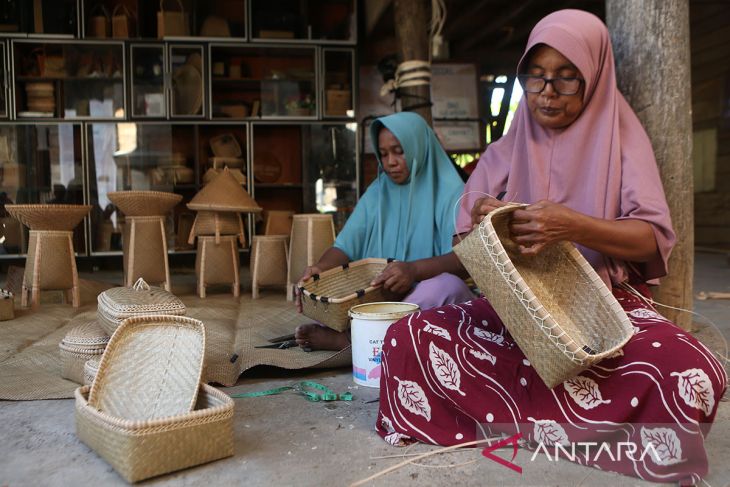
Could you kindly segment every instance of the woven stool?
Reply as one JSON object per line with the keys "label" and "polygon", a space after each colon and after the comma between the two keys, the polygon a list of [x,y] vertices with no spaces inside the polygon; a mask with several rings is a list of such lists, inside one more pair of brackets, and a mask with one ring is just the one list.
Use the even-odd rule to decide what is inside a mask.
{"label": "woven stool", "polygon": [[287,269],[288,241],[289,237],[285,235],[271,235],[269,236],[253,236],[250,265],[252,277],[252,299],[257,299],[259,296],[259,286],[287,286]]}
{"label": "woven stool", "polygon": [[333,219],[331,214],[298,214],[293,216],[288,263],[287,286],[287,297],[289,301],[293,300],[293,286],[301,276],[306,268],[316,263],[325,251],[334,244],[335,234]]}
{"label": "woven stool", "polygon": [[34,308],[40,304],[40,290],[66,290],[66,301],[70,300],[75,308],[80,305],[80,298],[77,269],[73,244],[73,229],[90,212],[91,206],[85,205],[32,205],[5,205],[8,212],[30,228],[28,251],[21,292],[21,306],[26,307],[28,303],[28,294],[31,293],[31,302]]}
{"label": "woven stool", "polygon": [[195,265],[197,280],[197,286],[199,297],[206,298],[206,286],[210,284],[231,284],[234,297],[239,297],[240,282],[239,277],[239,258],[236,235],[222,235],[217,237],[213,236],[198,236],[198,245]]}
{"label": "woven stool", "polygon": [[123,237],[123,252],[124,286],[131,287],[140,277],[149,283],[162,283],[165,290],[170,291],[170,282],[165,225],[165,215],[182,199],[181,195],[172,193],[152,191],[122,191],[108,193],[109,200],[118,207],[125,215],[125,221]]}

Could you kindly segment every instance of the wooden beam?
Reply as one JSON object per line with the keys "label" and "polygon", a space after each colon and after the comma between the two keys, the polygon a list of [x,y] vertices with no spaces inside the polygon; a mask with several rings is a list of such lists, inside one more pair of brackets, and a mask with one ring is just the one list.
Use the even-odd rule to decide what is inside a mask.
{"label": "wooden beam", "polygon": [[[694,205],[692,151],[692,119],[691,114],[689,4],[688,0],[606,0],[606,18],[613,42],[619,87],[643,124],[653,145],[677,240],[669,261],[669,275],[663,279],[660,287],[655,295],[656,301],[676,308],[693,309],[692,281],[694,266]],[[692,315],[660,306],[657,310],[687,331],[692,327]]]}
{"label": "wooden beam", "polygon": [[[490,0],[482,0],[478,1],[474,1],[468,9],[458,12],[447,12],[447,23],[444,25],[443,34],[446,39],[454,39],[455,34],[464,32],[464,36],[470,36],[474,34],[468,28],[474,24],[474,20],[480,16],[482,9],[490,5]],[[452,18],[453,22],[449,22],[450,18]]]}
{"label": "wooden beam", "polygon": [[[519,5],[496,18],[484,26],[480,28],[480,32],[472,37],[459,48],[461,49],[468,50],[485,39],[493,35],[494,31],[502,28],[521,15],[525,10],[529,10],[533,8],[537,0],[525,0],[527,1],[520,2]],[[532,25],[530,25],[528,29],[532,30]]]}

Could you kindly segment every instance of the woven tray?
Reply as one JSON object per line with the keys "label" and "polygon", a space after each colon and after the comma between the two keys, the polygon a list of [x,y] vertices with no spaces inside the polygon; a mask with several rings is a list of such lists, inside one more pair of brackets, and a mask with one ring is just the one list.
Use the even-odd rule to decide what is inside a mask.
{"label": "woven tray", "polygon": [[17,219],[27,226],[32,230],[45,230],[70,231],[74,229],[89,212],[93,208],[89,205],[26,204],[28,205],[4,205],[9,214]]}
{"label": "woven tray", "polygon": [[131,317],[158,315],[185,315],[186,307],[179,298],[161,288],[151,287],[141,278],[131,287],[119,287],[110,289],[99,294],[97,298],[98,306],[97,310],[98,324],[111,336],[124,320]]}
{"label": "woven tray", "polygon": [[192,411],[195,404],[202,373],[205,347],[205,330],[202,322],[188,317],[158,315],[126,319],[113,335],[101,360],[98,372],[89,394],[89,405],[112,416],[132,420],[147,420],[182,414]]}
{"label": "woven tray", "polygon": [[303,314],[337,331],[342,331],[349,328],[349,320],[348,311],[353,306],[366,303],[385,300],[382,293],[382,286],[369,286],[372,279],[381,273],[391,259],[376,259],[372,258],[357,261],[325,271],[297,284],[302,296]]}
{"label": "woven tray", "polygon": [[509,205],[490,212],[475,231],[454,247],[454,251],[500,317],[521,349],[547,386],[551,388],[574,376],[621,348],[633,334],[633,327],[624,311],[600,277],[575,247],[570,242],[563,242],[550,246],[535,256],[524,256],[519,253],[516,243],[510,239],[508,225],[512,212],[527,205]]}
{"label": "woven tray", "polygon": [[152,477],[231,456],[234,452],[233,427],[234,403],[230,397],[210,386],[201,384],[195,411],[166,418],[144,421],[134,421],[117,417],[98,410],[88,404],[89,386],[79,387],[75,393],[75,407],[76,429],[79,439],[103,458],[128,482],[135,482]]}
{"label": "woven tray", "polygon": [[167,192],[151,191],[121,191],[119,192],[111,192],[107,195],[110,201],[123,213],[127,216],[162,216],[167,214],[176,205],[182,200],[182,195]]}

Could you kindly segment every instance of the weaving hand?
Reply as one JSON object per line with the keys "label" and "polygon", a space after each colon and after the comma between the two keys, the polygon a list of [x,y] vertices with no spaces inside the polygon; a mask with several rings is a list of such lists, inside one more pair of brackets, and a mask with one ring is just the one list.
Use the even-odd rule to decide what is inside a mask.
{"label": "weaving hand", "polygon": [[416,279],[415,270],[413,263],[403,262],[391,262],[385,268],[370,284],[374,286],[382,284],[385,290],[391,293],[399,295],[404,295],[410,291]]}
{"label": "weaving hand", "polygon": [[525,255],[534,255],[543,250],[546,246],[559,241],[574,241],[572,228],[577,214],[568,207],[546,200],[542,200],[522,210],[516,210],[509,225],[512,239],[519,244],[520,252]]}
{"label": "weaving hand", "polygon": [[480,198],[475,201],[471,211],[471,218],[472,226],[475,227],[479,225],[486,215],[495,209],[506,205],[506,203],[490,196],[486,197]]}

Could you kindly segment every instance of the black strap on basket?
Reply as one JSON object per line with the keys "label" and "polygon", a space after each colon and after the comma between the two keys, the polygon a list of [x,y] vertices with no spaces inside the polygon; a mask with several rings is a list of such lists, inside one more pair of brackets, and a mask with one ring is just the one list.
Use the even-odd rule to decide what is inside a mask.
{"label": "black strap on basket", "polygon": [[349,267],[349,262],[347,263],[341,265],[343,266],[341,266],[343,270],[347,270]]}
{"label": "black strap on basket", "polygon": [[329,300],[329,298],[325,296],[321,296],[323,297],[320,297],[320,301],[325,304],[328,304]]}
{"label": "black strap on basket", "polygon": [[393,258],[388,258],[386,259],[387,263],[390,263],[396,260]]}
{"label": "black strap on basket", "polygon": [[310,298],[314,301],[318,300],[317,299],[317,295],[314,293],[310,293]]}
{"label": "black strap on basket", "polygon": [[318,281],[320,279],[320,275],[317,273],[318,274],[314,274],[313,273],[312,278],[314,281]]}
{"label": "black strap on basket", "polygon": [[358,289],[356,292],[356,294],[358,298],[362,298],[365,294],[365,290],[363,289]]}

